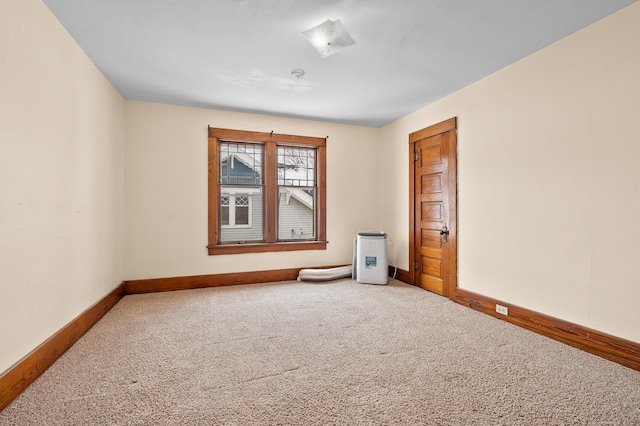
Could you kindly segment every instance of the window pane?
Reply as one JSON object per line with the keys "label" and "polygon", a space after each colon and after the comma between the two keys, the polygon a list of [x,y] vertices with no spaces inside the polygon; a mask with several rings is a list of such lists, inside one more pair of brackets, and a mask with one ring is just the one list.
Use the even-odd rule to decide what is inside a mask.
{"label": "window pane", "polygon": [[220,206],[221,204],[220,212],[221,216],[220,220],[222,225],[229,225],[229,197],[227,196],[223,196],[221,197]]}
{"label": "window pane", "polygon": [[312,187],[316,185],[315,178],[315,149],[282,147],[278,147],[277,154],[277,159],[278,185]]}
{"label": "window pane", "polygon": [[220,183],[225,184],[262,184],[262,169],[263,147],[260,145],[250,144],[226,143],[220,143],[220,162],[219,166],[220,176]]}
{"label": "window pane", "polygon": [[240,206],[236,204],[235,209],[235,224],[236,226],[241,225],[248,225],[250,224],[249,219],[249,207],[247,206]]}
{"label": "window pane", "polygon": [[229,219],[226,225],[222,222],[223,218],[221,218],[220,237],[220,242],[238,242],[263,241],[263,206],[262,187],[257,187],[234,185],[221,185],[221,202],[228,197],[228,212]]}
{"label": "window pane", "polygon": [[229,225],[229,207],[228,205],[226,206],[221,206],[221,225],[225,226],[228,225]]}
{"label": "window pane", "polygon": [[315,239],[315,188],[279,187],[279,194],[278,217],[278,240]]}

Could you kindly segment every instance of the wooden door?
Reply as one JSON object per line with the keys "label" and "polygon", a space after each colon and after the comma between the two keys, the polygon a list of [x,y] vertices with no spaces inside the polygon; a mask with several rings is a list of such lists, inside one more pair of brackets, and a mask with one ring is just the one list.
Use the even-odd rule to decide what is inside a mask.
{"label": "wooden door", "polygon": [[414,284],[433,292],[450,298],[454,297],[456,285],[456,228],[456,141],[455,118],[411,134],[410,139],[413,163],[412,189],[413,207],[412,245],[413,280]]}

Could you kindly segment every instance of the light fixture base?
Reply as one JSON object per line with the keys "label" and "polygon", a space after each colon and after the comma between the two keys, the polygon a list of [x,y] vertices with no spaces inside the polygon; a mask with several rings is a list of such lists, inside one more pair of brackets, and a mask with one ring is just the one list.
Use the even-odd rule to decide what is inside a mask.
{"label": "light fixture base", "polygon": [[303,32],[302,33],[323,58],[325,58],[356,43],[354,39],[349,34],[339,19],[334,21],[328,20],[317,26]]}

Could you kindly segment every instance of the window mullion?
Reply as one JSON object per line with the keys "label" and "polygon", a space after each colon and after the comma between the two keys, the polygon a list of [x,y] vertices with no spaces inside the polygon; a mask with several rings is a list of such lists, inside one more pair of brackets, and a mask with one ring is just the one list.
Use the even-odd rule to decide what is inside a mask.
{"label": "window mullion", "polygon": [[278,199],[277,176],[276,166],[277,162],[277,148],[276,143],[267,142],[265,145],[265,162],[264,166],[265,174],[263,183],[265,188],[265,218],[264,222],[265,226],[265,242],[274,244],[277,240],[277,209]]}

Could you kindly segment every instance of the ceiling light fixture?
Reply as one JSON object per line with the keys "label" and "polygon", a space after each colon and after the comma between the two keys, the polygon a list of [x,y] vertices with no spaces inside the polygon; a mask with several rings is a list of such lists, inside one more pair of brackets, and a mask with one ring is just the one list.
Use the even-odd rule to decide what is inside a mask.
{"label": "ceiling light fixture", "polygon": [[356,43],[347,31],[339,19],[334,21],[328,20],[317,26],[303,32],[302,33],[319,53],[323,59]]}

